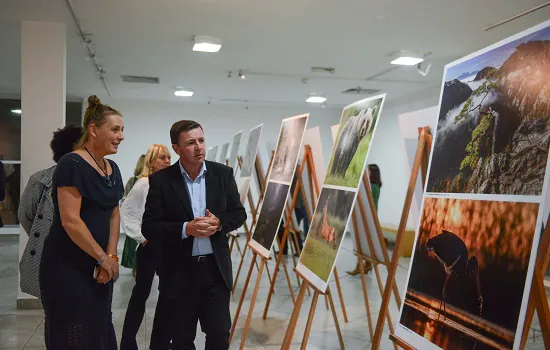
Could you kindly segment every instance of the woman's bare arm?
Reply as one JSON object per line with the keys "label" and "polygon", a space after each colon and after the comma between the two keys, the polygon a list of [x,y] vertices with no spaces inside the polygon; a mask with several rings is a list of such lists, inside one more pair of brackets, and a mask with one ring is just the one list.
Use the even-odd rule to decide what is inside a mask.
{"label": "woman's bare arm", "polygon": [[120,213],[119,206],[116,206],[113,210],[111,215],[110,222],[110,236],[109,243],[107,249],[107,254],[117,255],[117,247],[119,239],[120,233]]}
{"label": "woman's bare arm", "polygon": [[62,225],[70,238],[77,246],[99,262],[101,266],[108,274],[108,281],[118,274],[118,263],[106,255],[106,254],[93,237],[86,225],[80,217],[80,212],[82,200],[82,196],[76,187],[58,187],[57,190],[59,208]]}

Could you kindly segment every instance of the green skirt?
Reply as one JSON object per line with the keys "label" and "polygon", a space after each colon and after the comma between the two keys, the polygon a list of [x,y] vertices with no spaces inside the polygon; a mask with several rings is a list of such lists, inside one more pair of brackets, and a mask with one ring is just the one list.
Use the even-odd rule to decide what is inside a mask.
{"label": "green skirt", "polygon": [[126,236],[124,244],[123,252],[121,261],[121,265],[127,268],[131,268],[132,269],[136,267],[136,248],[138,244],[138,242],[131,238],[127,236]]}

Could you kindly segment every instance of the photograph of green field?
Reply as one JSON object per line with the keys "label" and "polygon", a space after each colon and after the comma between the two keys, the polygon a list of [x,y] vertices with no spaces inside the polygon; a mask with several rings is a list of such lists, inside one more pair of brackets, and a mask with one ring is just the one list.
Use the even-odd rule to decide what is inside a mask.
{"label": "photograph of green field", "polygon": [[345,232],[345,228],[355,197],[355,193],[353,192],[328,188],[323,188],[321,192],[317,210],[315,212],[307,239],[300,257],[300,262],[323,281],[327,282],[329,278],[340,246]]}
{"label": "photograph of green field", "polygon": [[384,97],[362,100],[355,103],[343,109],[334,149],[329,162],[327,176],[324,183],[327,184],[346,187],[357,188],[359,184],[369,148],[382,105]]}

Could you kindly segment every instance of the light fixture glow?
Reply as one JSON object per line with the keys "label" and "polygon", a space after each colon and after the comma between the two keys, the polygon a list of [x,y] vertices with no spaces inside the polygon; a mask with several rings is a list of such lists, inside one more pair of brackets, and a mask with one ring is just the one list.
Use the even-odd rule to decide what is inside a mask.
{"label": "light fixture glow", "polygon": [[21,109],[12,109],[11,112],[15,114],[21,114],[22,110],[21,112]]}
{"label": "light fixture glow", "polygon": [[221,39],[207,36],[194,36],[194,42],[193,51],[199,52],[216,53],[221,49],[222,45]]}
{"label": "light fixture glow", "polygon": [[416,65],[419,63],[423,62],[425,60],[422,58],[405,56],[401,56],[391,61],[391,64],[396,65],[404,65],[409,66]]}
{"label": "light fixture glow", "polygon": [[319,96],[311,96],[305,100],[307,101],[305,102],[312,103],[324,103],[327,99],[325,97]]}
{"label": "light fixture glow", "polygon": [[182,97],[190,97],[194,95],[194,92],[190,90],[176,90],[174,93],[175,96]]}

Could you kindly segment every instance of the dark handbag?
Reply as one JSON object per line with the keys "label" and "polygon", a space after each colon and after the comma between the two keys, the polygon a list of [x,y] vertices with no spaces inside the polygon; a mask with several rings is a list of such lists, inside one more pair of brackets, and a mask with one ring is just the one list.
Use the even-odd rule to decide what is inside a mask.
{"label": "dark handbag", "polygon": [[127,268],[131,268],[132,269],[136,267],[136,250],[138,243],[138,242],[131,238],[127,236],[126,236],[124,244],[123,252],[121,261],[121,265]]}

